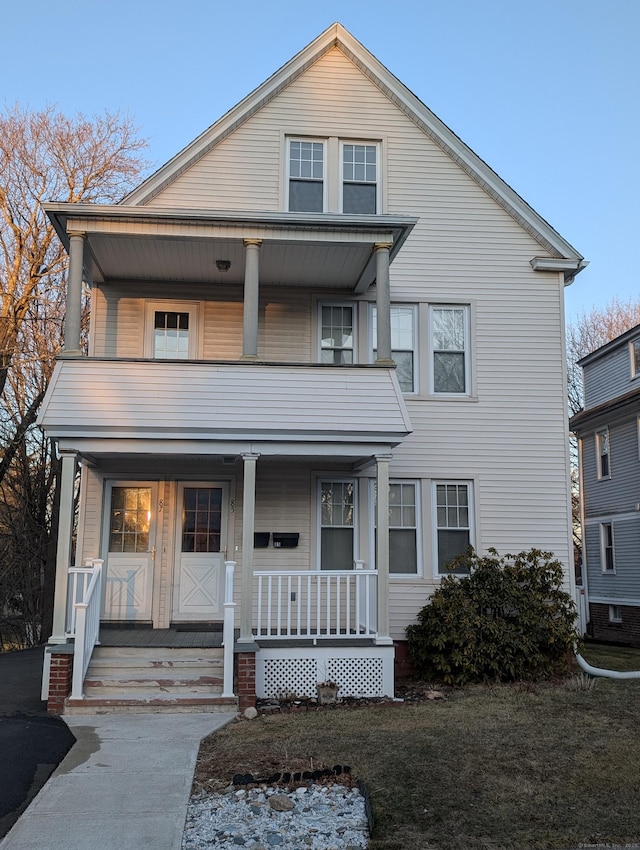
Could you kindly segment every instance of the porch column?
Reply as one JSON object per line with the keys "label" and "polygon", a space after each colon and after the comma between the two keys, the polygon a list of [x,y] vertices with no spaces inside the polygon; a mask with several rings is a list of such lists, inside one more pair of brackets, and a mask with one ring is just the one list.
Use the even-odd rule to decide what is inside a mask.
{"label": "porch column", "polygon": [[395,366],[391,353],[390,299],[389,253],[391,245],[387,243],[377,243],[374,247],[376,258],[376,306],[377,328],[377,364]]}
{"label": "porch column", "polygon": [[245,251],[245,271],[243,317],[243,351],[241,359],[258,360],[258,329],[259,307],[259,251],[262,240],[256,239],[244,239]]}
{"label": "porch column", "polygon": [[242,556],[242,569],[240,615],[240,634],[238,643],[255,643],[252,631],[253,573],[255,510],[255,498],[256,466],[259,455],[252,453],[246,453],[242,455],[244,464],[243,499]]}
{"label": "porch column", "polygon": [[67,288],[66,309],[65,317],[63,355],[70,356],[80,356],[82,352],[80,343],[81,337],[81,320],[82,286],[84,259],[84,247],[86,234],[82,232],[69,232],[70,246],[69,253],[70,259]]}
{"label": "porch column", "polygon": [[62,466],[60,488],[60,500],[54,595],[53,631],[48,643],[65,643],[68,583],[68,571],[71,564],[72,540],[74,517],[74,497],[77,456],[75,452],[62,452]]}
{"label": "porch column", "polygon": [[393,642],[389,635],[389,492],[389,463],[392,455],[376,455],[377,488],[376,523],[377,530],[376,547],[376,564],[378,576],[377,587],[377,631],[376,644],[389,645]]}

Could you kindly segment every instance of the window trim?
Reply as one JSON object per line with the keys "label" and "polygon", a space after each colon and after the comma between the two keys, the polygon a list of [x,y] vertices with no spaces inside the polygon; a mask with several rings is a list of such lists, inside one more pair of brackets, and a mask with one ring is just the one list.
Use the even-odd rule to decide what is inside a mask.
{"label": "window trim", "polygon": [[[613,522],[602,522],[600,525],[600,545],[601,571],[603,575],[612,575],[616,574],[615,537],[614,526]],[[607,567],[608,562],[607,553],[610,549],[611,553],[611,568]],[[610,529],[610,544],[608,538],[607,529]]]}
{"label": "window trim", "polygon": [[[359,487],[357,478],[353,476],[339,475],[317,475],[316,482],[316,514],[317,544],[316,571],[322,574],[322,530],[326,527],[353,528],[353,546],[352,569],[355,569],[355,563],[359,558]],[[322,488],[324,483],[341,483],[353,485],[353,526],[324,526],[322,522]]]}
{"label": "window trim", "polygon": [[285,210],[290,212],[290,189],[291,181],[298,178],[291,178],[291,142],[303,142],[321,144],[323,148],[323,177],[321,182],[323,187],[322,196],[322,213],[327,212],[328,206],[328,185],[329,181],[328,168],[328,138],[318,137],[311,137],[292,135],[287,135],[285,138],[285,167],[286,171],[285,188]]}
{"label": "window trim", "polygon": [[[609,427],[604,427],[595,432],[596,471],[598,480],[606,480],[611,479],[612,475],[611,456],[611,445]],[[607,472],[603,471],[603,461],[606,457]],[[602,452],[602,447],[606,447],[606,452]]]}
{"label": "window trim", "polygon": [[317,317],[316,321],[317,339],[317,348],[316,352],[317,362],[322,364],[322,352],[329,350],[348,350],[350,349],[323,349],[322,344],[322,332],[323,322],[322,318],[323,308],[328,307],[349,307],[352,312],[352,344],[351,348],[352,354],[352,364],[323,364],[326,365],[353,365],[359,363],[358,352],[358,306],[357,302],[349,300],[342,301],[338,300],[328,301],[317,301]]}
{"label": "window trim", "polygon": [[[471,375],[471,303],[428,303],[428,344],[429,368],[428,375],[429,379],[428,390],[429,395],[435,398],[455,399],[460,398],[468,398],[472,396]],[[435,387],[435,381],[434,356],[436,352],[434,345],[434,310],[463,310],[464,349],[462,350],[464,355],[464,376],[465,388],[463,392],[436,392]]]}
{"label": "window trim", "polygon": [[[412,350],[393,346],[393,328],[392,332],[392,345],[391,355],[394,360],[394,352],[405,352],[410,350],[413,356],[413,373],[412,378],[413,388],[409,390],[402,390],[403,394],[413,396],[419,394],[420,379],[419,362],[419,327],[418,304],[412,303],[393,302],[390,309],[410,309],[412,313],[412,321],[413,345]],[[369,303],[369,320],[368,324],[370,345],[369,346],[369,356],[371,364],[375,362],[375,352],[377,348],[377,324],[376,303]],[[375,331],[374,328],[374,318],[375,320]]]}
{"label": "window trim", "polygon": [[[389,572],[389,579],[419,579],[424,577],[422,537],[422,526],[421,483],[420,479],[402,478],[389,478],[389,485],[411,485],[414,489],[415,526],[389,526],[390,535],[394,529],[415,528],[416,562],[416,568],[415,572]],[[376,479],[372,478],[369,484],[369,496],[371,536],[370,540],[371,562],[377,569],[376,558],[377,553],[376,546],[376,533],[377,527],[376,516]]]}
{"label": "window trim", "polygon": [[344,188],[345,182],[350,184],[361,182],[365,185],[371,185],[368,181],[345,181],[344,176],[344,149],[345,145],[359,145],[367,147],[373,147],[376,152],[376,159],[375,204],[376,208],[374,213],[367,213],[371,215],[379,215],[382,209],[381,196],[381,145],[380,141],[360,139],[345,139],[339,138],[338,178],[339,192],[339,213],[344,214]]}
{"label": "window trim", "polygon": [[145,358],[161,360],[166,358],[155,358],[154,337],[155,312],[180,312],[189,314],[189,342],[187,358],[175,358],[181,360],[185,359],[190,360],[199,359],[203,357],[201,344],[202,336],[200,326],[201,302],[187,301],[161,300],[146,300],[145,305],[144,336],[143,342]]}
{"label": "window trim", "polygon": [[630,365],[630,379],[633,380],[640,377],[640,365],[637,365],[636,358],[636,348],[638,353],[638,360],[640,363],[640,336],[629,342],[628,345]]}
{"label": "window trim", "polygon": [[464,575],[464,573],[439,572],[439,556],[438,533],[439,529],[437,510],[437,486],[442,485],[465,485],[467,489],[467,494],[469,545],[476,548],[476,526],[474,481],[470,479],[433,479],[431,489],[432,511],[432,544],[433,574],[435,579],[440,579],[446,575]]}

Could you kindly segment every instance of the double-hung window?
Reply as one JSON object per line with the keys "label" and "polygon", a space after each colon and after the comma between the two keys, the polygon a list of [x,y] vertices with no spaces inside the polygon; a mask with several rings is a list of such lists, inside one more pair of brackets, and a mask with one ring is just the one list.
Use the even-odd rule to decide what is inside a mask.
{"label": "double-hung window", "polygon": [[324,480],[319,483],[320,519],[320,567],[324,570],[353,570],[355,551],[355,533],[356,500],[355,479],[347,480]]}
{"label": "double-hung window", "polygon": [[432,394],[455,395],[470,395],[470,386],[469,340],[470,334],[470,309],[468,305],[431,305],[430,311],[431,369],[431,390]]}
{"label": "double-hung window", "polygon": [[615,573],[615,558],[614,539],[613,524],[609,522],[600,524],[601,552],[602,573]]}
{"label": "double-hung window", "polygon": [[288,175],[289,179],[288,194],[288,210],[296,212],[323,212],[325,208],[325,143],[320,141],[290,139],[288,145]]}
{"label": "double-hung window", "polygon": [[[396,482],[392,481],[389,486],[389,573],[397,575],[416,575],[418,571],[418,561],[417,556],[419,544],[418,537],[418,521],[419,515],[418,490],[415,482],[409,481]],[[377,516],[376,512],[377,498],[377,488],[376,481],[372,482],[373,496],[371,503],[373,511],[373,527],[377,529]]]}
{"label": "double-hung window", "polygon": [[[392,305],[390,318],[391,324],[391,336],[392,358],[397,366],[396,372],[401,390],[405,393],[415,393],[416,381],[415,332],[416,310],[415,305]],[[372,337],[374,342],[373,355],[373,361],[377,356],[377,313],[375,305],[372,309]]]}
{"label": "double-hung window", "polygon": [[[472,491],[470,483],[453,481],[443,482],[436,481],[434,485],[435,521],[436,538],[435,542],[437,574],[448,574],[447,565],[458,556],[464,554],[472,543]],[[465,570],[458,570],[455,572],[465,572]]]}
{"label": "double-hung window", "polygon": [[337,365],[352,364],[354,360],[354,304],[326,304],[320,306],[320,359],[322,363]]}
{"label": "double-hung window", "polygon": [[597,432],[595,438],[596,443],[597,465],[597,475],[598,479],[611,478],[610,449],[609,432],[607,428]]}
{"label": "double-hung window", "polygon": [[377,214],[379,205],[378,200],[378,148],[376,144],[353,143],[342,142],[342,212],[348,214]]}

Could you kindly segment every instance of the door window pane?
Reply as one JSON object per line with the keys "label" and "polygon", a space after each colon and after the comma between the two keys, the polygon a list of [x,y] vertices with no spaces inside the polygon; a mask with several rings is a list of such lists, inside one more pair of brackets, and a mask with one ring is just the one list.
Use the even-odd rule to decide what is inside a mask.
{"label": "door window pane", "polygon": [[189,312],[155,311],[154,320],[153,357],[159,359],[188,359],[189,353]]}
{"label": "door window pane", "polygon": [[354,481],[326,481],[320,483],[321,519],[321,569],[338,570],[344,570],[353,569],[354,549]]}
{"label": "door window pane", "polygon": [[221,487],[209,488],[195,488],[185,487],[183,499],[182,538],[182,552],[219,552],[221,548],[222,492]]}
{"label": "door window pane", "polygon": [[111,496],[109,552],[147,552],[149,548],[149,538],[151,514],[151,489],[147,487],[113,487]]}

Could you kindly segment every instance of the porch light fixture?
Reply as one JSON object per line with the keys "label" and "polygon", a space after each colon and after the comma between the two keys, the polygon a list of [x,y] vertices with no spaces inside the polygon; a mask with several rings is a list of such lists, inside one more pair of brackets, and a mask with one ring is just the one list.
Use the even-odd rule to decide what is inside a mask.
{"label": "porch light fixture", "polygon": [[216,262],[216,266],[219,272],[227,272],[230,268],[231,264],[229,260],[218,259]]}

